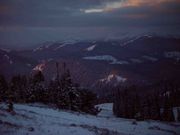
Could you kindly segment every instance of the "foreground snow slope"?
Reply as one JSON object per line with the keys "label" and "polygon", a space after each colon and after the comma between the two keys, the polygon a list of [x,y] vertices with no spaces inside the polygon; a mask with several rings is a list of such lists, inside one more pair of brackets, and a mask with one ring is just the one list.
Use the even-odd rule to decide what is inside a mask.
{"label": "foreground snow slope", "polygon": [[134,120],[130,120],[118,118],[114,118],[112,111],[112,104],[104,104],[98,106],[102,108],[102,112],[97,116],[95,116],[62,110],[56,110],[48,107],[44,105],[33,104],[29,105],[25,104],[24,105],[20,104],[15,104],[14,108],[16,113],[14,114],[10,114],[5,111],[6,107],[4,104],[0,104],[0,135],[27,135],[25,134],[33,135],[130,135],[128,134],[135,135],[180,135],[180,123],[163,123],[154,121],[150,121],[138,122],[134,124],[133,123]]}

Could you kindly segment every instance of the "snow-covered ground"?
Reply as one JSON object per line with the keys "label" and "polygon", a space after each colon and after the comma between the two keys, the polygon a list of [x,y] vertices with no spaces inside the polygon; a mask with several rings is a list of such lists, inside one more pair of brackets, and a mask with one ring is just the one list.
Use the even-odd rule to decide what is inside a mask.
{"label": "snow-covered ground", "polygon": [[58,110],[48,107],[44,105],[36,104],[15,104],[14,107],[15,113],[11,114],[6,111],[6,104],[0,104],[0,135],[59,135],[127,135],[131,134],[132,135],[180,135],[180,123],[165,123],[154,121],[134,122],[134,120],[123,119],[121,118],[117,118],[113,116],[112,109],[112,105],[111,103],[105,104],[97,105],[103,110],[96,116],[63,110]]}
{"label": "snow-covered ground", "polygon": [[108,103],[104,104],[100,104],[95,106],[98,107],[103,110],[99,112],[101,113],[98,113],[98,116],[101,117],[111,118],[115,118],[114,114],[113,116],[113,110],[112,112],[113,107],[112,103]]}

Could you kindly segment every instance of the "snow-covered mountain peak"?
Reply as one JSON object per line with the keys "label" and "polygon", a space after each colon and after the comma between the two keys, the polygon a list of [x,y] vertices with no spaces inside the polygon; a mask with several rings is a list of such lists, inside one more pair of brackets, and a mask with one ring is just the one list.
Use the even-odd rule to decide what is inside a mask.
{"label": "snow-covered mountain peak", "polygon": [[118,83],[122,83],[128,80],[126,79],[128,78],[125,78],[115,74],[109,74],[108,76],[102,79],[100,79],[100,82],[108,83],[113,82]]}
{"label": "snow-covered mountain peak", "polygon": [[33,71],[41,71],[42,72],[43,71],[45,67],[45,63],[40,63],[42,64],[39,64],[33,68]]}

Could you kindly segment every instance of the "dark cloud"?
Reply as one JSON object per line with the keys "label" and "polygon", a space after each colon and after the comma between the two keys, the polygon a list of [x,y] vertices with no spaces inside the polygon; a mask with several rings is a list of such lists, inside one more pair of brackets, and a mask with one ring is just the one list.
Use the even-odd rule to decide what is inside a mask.
{"label": "dark cloud", "polygon": [[[153,32],[158,32],[158,34],[164,33],[171,34],[180,34],[177,30],[180,25],[180,2],[177,0],[160,0],[161,2],[147,0],[146,2],[141,0],[0,0],[0,43],[27,42],[37,42],[45,40],[55,40],[62,39],[66,37],[96,38],[109,36],[115,34],[120,33],[120,35],[123,33],[129,32],[130,34],[134,33]],[[123,5],[120,3],[124,1]],[[19,38],[22,36],[24,38]]]}

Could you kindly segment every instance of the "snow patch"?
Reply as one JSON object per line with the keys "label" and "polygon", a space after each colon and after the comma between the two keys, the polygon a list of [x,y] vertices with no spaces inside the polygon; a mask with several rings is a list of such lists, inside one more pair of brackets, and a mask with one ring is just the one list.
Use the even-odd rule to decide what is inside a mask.
{"label": "snow patch", "polygon": [[66,44],[74,44],[78,42],[78,40],[72,39],[68,39],[70,40],[65,40],[61,43]]}
{"label": "snow patch", "polygon": [[46,60],[49,62],[55,60],[52,58],[50,58]]}
{"label": "snow patch", "polygon": [[33,52],[41,51],[45,48],[43,47],[40,47],[33,49]]}
{"label": "snow patch", "polygon": [[72,45],[78,42],[75,40],[66,40],[59,43],[62,45],[60,45],[54,49],[54,51],[58,51],[57,50],[62,48],[68,45]]}
{"label": "snow patch", "polygon": [[28,63],[26,65],[29,67],[33,66],[32,65]]}
{"label": "snow patch", "polygon": [[164,55],[166,58],[175,58],[177,62],[180,61],[180,52],[178,51],[172,51],[170,52],[165,52]]}
{"label": "snow patch", "polygon": [[43,49],[47,49],[55,42],[51,41],[48,41],[43,43],[40,45],[41,46],[34,49],[33,48],[33,52],[40,51],[45,50]]}
{"label": "snow patch", "polygon": [[94,44],[98,41],[92,41],[92,44]]}
{"label": "snow patch", "polygon": [[8,61],[10,58],[6,53],[4,56]]}
{"label": "snow patch", "polygon": [[95,49],[96,45],[97,44],[93,45],[85,49],[87,51],[93,51]]}
{"label": "snow patch", "polygon": [[64,44],[63,44],[55,48],[54,51],[55,51],[67,45],[66,43]]}
{"label": "snow patch", "polygon": [[135,41],[144,37],[145,38],[152,38],[154,36],[150,35],[142,35],[144,36],[140,36],[134,37],[131,39],[121,44],[123,46],[127,45],[134,42]]}
{"label": "snow patch", "polygon": [[114,57],[110,55],[102,55],[100,56],[93,56],[83,57],[83,59],[89,60],[93,60],[106,61],[110,62],[110,64],[130,64],[126,61],[120,61],[118,60]]}
{"label": "snow patch", "polygon": [[13,61],[11,60],[8,62],[11,64],[13,64]]}
{"label": "snow patch", "polygon": [[125,64],[129,64],[129,62],[125,61],[121,61],[123,60],[119,61],[114,61],[109,64],[121,64],[119,65]]}
{"label": "snow patch", "polygon": [[131,58],[130,61],[132,61],[134,63],[141,63],[144,62],[139,59],[135,58]]}
{"label": "snow patch", "polygon": [[140,38],[142,36],[139,36],[135,37],[123,43],[122,42],[122,46],[126,46],[128,44],[132,43]]}
{"label": "snow patch", "polygon": [[3,56],[8,60],[9,64],[13,64],[13,62],[10,57],[6,54]]}
{"label": "snow patch", "polygon": [[148,38],[152,38],[154,36],[150,35],[146,35],[148,34],[144,35],[144,37]]}
{"label": "snow patch", "polygon": [[158,59],[150,56],[145,55],[141,57],[143,57],[143,58],[153,62],[158,61]]}
{"label": "snow patch", "polygon": [[117,59],[110,55],[103,55],[99,56],[91,56],[85,57],[82,59],[93,60],[97,60],[110,61],[117,61]]}
{"label": "snow patch", "polygon": [[0,48],[0,50],[4,51],[9,53],[11,50],[3,48]]}

